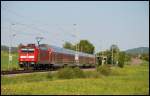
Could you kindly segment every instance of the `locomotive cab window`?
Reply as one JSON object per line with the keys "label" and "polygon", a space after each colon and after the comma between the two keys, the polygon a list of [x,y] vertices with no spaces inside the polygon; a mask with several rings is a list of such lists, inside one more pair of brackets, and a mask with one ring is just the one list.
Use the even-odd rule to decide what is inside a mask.
{"label": "locomotive cab window", "polygon": [[43,50],[47,51],[49,49],[46,47],[40,47],[41,50]]}
{"label": "locomotive cab window", "polygon": [[34,49],[21,49],[21,52],[27,53],[28,52],[33,53],[34,51]]}
{"label": "locomotive cab window", "polygon": [[34,49],[28,49],[28,52],[34,52]]}

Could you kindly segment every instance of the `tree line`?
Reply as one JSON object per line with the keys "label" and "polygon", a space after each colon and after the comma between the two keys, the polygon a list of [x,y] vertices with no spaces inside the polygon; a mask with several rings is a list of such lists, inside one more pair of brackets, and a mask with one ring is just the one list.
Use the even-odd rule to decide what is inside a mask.
{"label": "tree line", "polygon": [[76,44],[74,44],[74,45],[69,42],[65,42],[63,45],[63,49],[64,48],[77,51],[86,53],[90,54],[94,54],[95,50],[95,49],[94,45],[87,40],[80,40],[80,42]]}
{"label": "tree line", "polygon": [[[116,65],[120,67],[123,67],[125,62],[130,61],[133,56],[134,59],[134,56],[138,57],[137,56],[139,55],[135,54],[137,55],[131,55],[131,54],[124,52],[126,51],[121,51],[117,45],[113,44],[109,47],[111,48],[104,51],[100,51],[96,53],[95,53],[97,57],[101,57],[106,56],[107,58],[105,63],[108,64]],[[69,49],[81,52],[92,54],[94,54],[95,50],[95,49],[94,45],[87,40],[81,40],[76,44],[74,44],[74,45],[69,42],[65,42],[63,45],[63,48]],[[149,54],[141,54],[140,59],[142,59],[148,61],[149,61]],[[98,60],[99,65],[100,64],[102,63],[101,60]]]}

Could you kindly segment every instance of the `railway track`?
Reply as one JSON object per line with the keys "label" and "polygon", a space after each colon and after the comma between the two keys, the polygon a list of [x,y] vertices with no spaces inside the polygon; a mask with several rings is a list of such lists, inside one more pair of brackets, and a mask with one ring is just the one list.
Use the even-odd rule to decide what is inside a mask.
{"label": "railway track", "polygon": [[[52,70],[17,70],[5,71],[1,71],[1,75],[5,75],[18,74],[28,73],[41,72],[46,72],[51,71],[55,71],[59,68],[56,68]],[[86,68],[81,68],[82,70],[87,69],[85,70],[92,69],[95,67],[90,68],[88,67]]]}
{"label": "railway track", "polygon": [[38,72],[42,72],[51,71],[49,70],[13,70],[11,71],[1,71],[1,75],[7,75],[14,74],[18,74],[29,73]]}

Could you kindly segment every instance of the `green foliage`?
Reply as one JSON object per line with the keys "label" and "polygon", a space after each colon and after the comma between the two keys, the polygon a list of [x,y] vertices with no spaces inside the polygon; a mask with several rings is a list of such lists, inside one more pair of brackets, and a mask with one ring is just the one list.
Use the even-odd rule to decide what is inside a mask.
{"label": "green foliage", "polygon": [[103,77],[101,73],[97,71],[88,71],[86,72],[85,73],[85,78],[102,78]]}
{"label": "green foliage", "polygon": [[107,64],[111,64],[111,60],[112,62],[111,57],[111,51],[109,50],[105,50],[107,51],[102,51],[97,53],[97,56],[107,56],[107,61],[106,62]]}
{"label": "green foliage", "polygon": [[87,40],[80,40],[80,42],[75,45],[74,45],[69,42],[65,42],[65,45],[64,43],[63,48],[74,50],[76,50],[77,47],[78,49],[78,51],[87,53],[92,54],[93,54],[95,49],[94,45]]}
{"label": "green foliage", "polygon": [[125,53],[124,52],[120,52],[119,55],[119,59],[118,66],[122,68],[124,67],[125,57]]}
{"label": "green foliage", "polygon": [[75,77],[80,78],[81,78],[85,77],[85,75],[83,71],[84,70],[82,70],[78,67],[77,67],[73,68],[73,69]]}
{"label": "green foliage", "polygon": [[98,72],[102,74],[107,76],[108,75],[111,73],[111,70],[109,66],[107,65],[102,65],[104,66],[99,66],[96,68],[97,72]]}
{"label": "green foliage", "polygon": [[110,51],[114,50],[112,51],[115,53],[119,52],[119,49],[117,45],[113,44],[112,46],[111,44]]}
{"label": "green foliage", "polygon": [[[113,44],[112,46],[111,44],[110,51],[112,52],[111,55],[113,52],[113,64],[116,64],[119,58],[119,47],[118,46]],[[111,56],[111,58],[112,58],[112,57]]]}
{"label": "green foliage", "polygon": [[125,61],[127,62],[131,60],[131,55],[126,53],[125,54]]}
{"label": "green foliage", "polygon": [[14,71],[20,69],[17,67],[13,67],[12,70]]}
{"label": "green foliage", "polygon": [[13,58],[12,64],[10,66],[9,63],[8,58],[9,60],[8,55],[9,57],[8,52],[4,51],[1,51],[1,70],[11,70],[9,69],[13,70],[16,69],[14,70],[19,69],[20,69],[19,65],[18,64],[18,53],[14,53],[12,54]]}
{"label": "green foliage", "polygon": [[59,70],[58,70],[57,74],[56,74],[58,78],[65,79],[79,78],[80,78],[84,77],[84,73],[81,69],[77,67],[75,68],[66,67],[64,68],[63,68]]}
{"label": "green foliage", "polygon": [[70,42],[65,42],[65,44],[63,44],[63,48],[70,49],[70,50],[74,50],[73,46],[74,47]]}
{"label": "green foliage", "polygon": [[91,54],[95,53],[94,52],[95,47],[94,47],[92,43],[91,43],[87,40],[80,40],[79,44],[78,42],[79,50],[79,51]]}
{"label": "green foliage", "polygon": [[[1,79],[1,94],[4,95],[8,94],[9,95],[58,95],[113,95],[149,95],[149,62],[144,61],[142,65],[137,66],[133,66],[125,65],[123,68],[115,67],[112,68],[113,73],[108,76],[102,76],[98,74],[101,74],[95,71],[85,71],[85,73],[89,76],[86,78],[72,79],[58,80],[59,79],[50,80],[46,77],[48,73],[36,73],[19,75],[9,76],[2,76]],[[93,79],[93,77],[95,73],[95,77]],[[99,76],[103,77],[101,78],[97,77]],[[36,74],[37,75],[32,75],[32,74]]]}
{"label": "green foliage", "polygon": [[[116,64],[118,61],[119,57],[119,53],[120,51],[118,46],[113,44],[112,46],[111,44],[110,50],[108,50],[97,53],[97,55],[102,56],[107,56],[107,64],[113,64],[111,63]],[[112,57],[113,57],[113,61],[112,62]],[[112,56],[112,55],[113,55],[113,56]]]}
{"label": "green foliage", "polygon": [[92,54],[94,53],[95,48],[92,43],[91,43],[87,40],[80,40],[80,42],[78,44],[74,45],[69,42],[65,42],[65,45],[64,43],[63,48],[74,50],[76,50],[77,46],[78,47],[78,51],[87,53]]}
{"label": "green foliage", "polygon": [[57,75],[58,78],[65,79],[70,79],[74,77],[74,74],[72,68],[66,67],[64,68],[60,68],[62,69],[58,70]]}
{"label": "green foliage", "polygon": [[139,57],[143,60],[149,61],[149,53],[147,54],[145,53],[141,55],[143,56]]}
{"label": "green foliage", "polygon": [[107,59],[107,64],[111,64],[112,61],[111,56],[108,56]]}
{"label": "green foliage", "polygon": [[19,83],[20,84],[24,83],[37,82],[48,80],[50,80],[50,78],[47,74],[39,73],[33,73],[31,74],[26,74],[22,75],[10,76],[11,77],[7,76],[3,76],[2,79],[1,83],[5,85],[6,84],[7,85],[11,84],[15,84]]}
{"label": "green foliage", "polygon": [[53,78],[53,74],[50,72],[48,72],[47,77],[48,79],[52,79]]}

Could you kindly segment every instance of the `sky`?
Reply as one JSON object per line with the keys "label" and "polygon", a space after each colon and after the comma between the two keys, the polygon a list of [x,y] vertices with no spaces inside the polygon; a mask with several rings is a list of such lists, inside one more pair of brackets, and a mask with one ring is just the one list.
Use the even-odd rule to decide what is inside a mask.
{"label": "sky", "polygon": [[24,44],[33,43],[37,43],[35,37],[41,37],[45,38],[41,40],[41,43],[44,43],[60,47],[64,44],[65,40],[74,44],[84,39],[90,41],[95,47],[96,52],[104,50],[109,49],[112,44],[116,44],[121,50],[126,50],[131,48],[142,47],[149,47],[149,2],[147,1],[1,1],[1,45],[17,46],[21,43]]}

